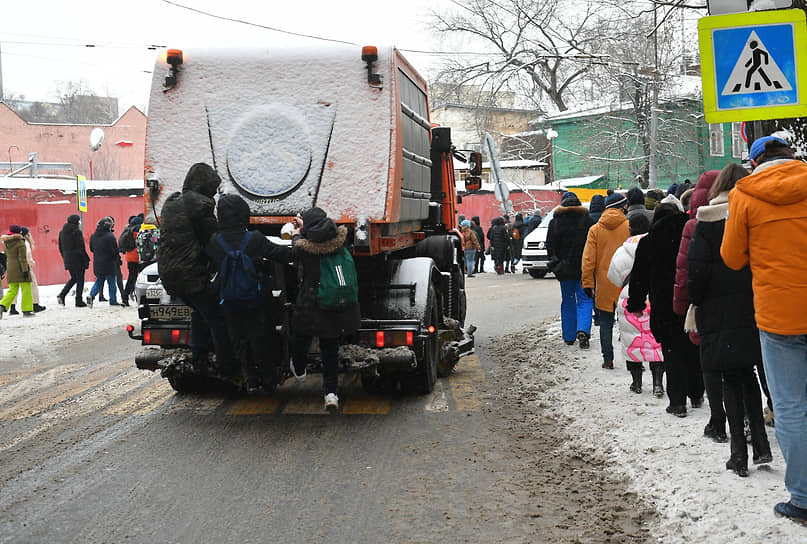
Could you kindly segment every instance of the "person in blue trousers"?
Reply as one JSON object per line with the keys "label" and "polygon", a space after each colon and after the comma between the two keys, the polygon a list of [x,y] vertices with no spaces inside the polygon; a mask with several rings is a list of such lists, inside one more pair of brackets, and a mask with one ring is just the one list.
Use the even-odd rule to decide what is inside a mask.
{"label": "person in blue trousers", "polygon": [[563,339],[567,345],[573,345],[577,340],[581,349],[589,349],[593,306],[593,299],[584,292],[581,282],[582,257],[589,229],[594,223],[587,209],[582,205],[576,194],[567,191],[562,197],[560,206],[555,209],[553,218],[548,227],[547,247],[550,258],[550,269],[560,283],[561,293],[561,314]]}

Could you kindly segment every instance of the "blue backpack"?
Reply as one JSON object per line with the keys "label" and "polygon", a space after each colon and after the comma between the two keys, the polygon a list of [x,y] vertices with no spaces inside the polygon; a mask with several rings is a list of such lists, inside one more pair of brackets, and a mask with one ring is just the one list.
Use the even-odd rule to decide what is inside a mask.
{"label": "blue backpack", "polygon": [[217,234],[216,239],[225,252],[225,256],[222,262],[220,270],[220,304],[227,309],[240,309],[258,306],[260,302],[261,290],[260,278],[251,259],[245,252],[247,246],[251,238],[252,232],[247,232],[243,238],[238,249],[234,250],[227,244],[221,234]]}

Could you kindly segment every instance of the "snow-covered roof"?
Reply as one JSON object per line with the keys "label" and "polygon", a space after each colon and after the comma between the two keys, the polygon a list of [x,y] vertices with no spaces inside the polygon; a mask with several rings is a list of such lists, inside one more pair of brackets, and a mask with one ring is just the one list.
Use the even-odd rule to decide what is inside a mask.
{"label": "snow-covered roof", "polygon": [[[77,189],[77,182],[75,178],[68,179],[58,178],[50,178],[10,177],[4,176],[0,178],[0,189],[56,190],[68,193],[74,193]],[[86,186],[88,190],[143,190],[144,184],[143,179],[130,179],[128,180],[86,180]]]}
{"label": "snow-covered roof", "polygon": [[[534,160],[503,160],[498,162],[502,169],[527,169],[544,167],[548,165],[546,162]],[[455,164],[455,170],[461,171],[468,170],[467,163],[463,163],[458,160]],[[490,162],[482,162],[482,169],[490,169]]]}
{"label": "snow-covered roof", "polygon": [[589,175],[591,176],[586,176],[570,178],[565,178],[556,180],[551,183],[554,190],[556,190],[568,187],[577,187],[589,184],[602,178],[604,175]]}

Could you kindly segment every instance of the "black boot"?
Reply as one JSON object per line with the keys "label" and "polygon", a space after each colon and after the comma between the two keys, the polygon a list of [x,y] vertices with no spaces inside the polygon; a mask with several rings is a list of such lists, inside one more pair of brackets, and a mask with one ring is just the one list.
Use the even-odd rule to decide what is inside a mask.
{"label": "black boot", "polygon": [[18,315],[19,313],[16,309],[15,304],[11,304],[9,311],[9,315]]}
{"label": "black boot", "polygon": [[632,374],[632,383],[629,389],[633,392],[639,394],[642,392],[642,379],[643,367],[641,362],[627,361],[626,363],[628,371]]}
{"label": "black boot", "polygon": [[649,362],[653,380],[653,394],[659,398],[663,397],[665,392],[662,383],[663,379],[664,369],[663,362]]}
{"label": "black boot", "polygon": [[107,300],[103,295],[102,293],[99,293],[99,301],[102,302],[106,302]]}
{"label": "black boot", "polygon": [[47,308],[43,306],[42,306],[37,303],[33,305],[33,308],[34,312],[40,312],[45,310]]}

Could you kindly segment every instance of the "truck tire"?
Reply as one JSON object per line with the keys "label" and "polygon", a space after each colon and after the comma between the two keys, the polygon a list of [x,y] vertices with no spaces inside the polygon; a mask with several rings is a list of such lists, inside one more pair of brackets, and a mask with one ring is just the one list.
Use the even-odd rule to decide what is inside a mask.
{"label": "truck tire", "polygon": [[531,277],[536,279],[540,279],[545,277],[548,271],[547,270],[531,269],[530,268],[529,273]]}
{"label": "truck tire", "polygon": [[437,329],[439,325],[439,302],[434,287],[430,285],[429,289],[427,306],[424,315],[424,328],[434,325],[436,330],[428,336],[423,345],[423,355],[419,363],[416,373],[407,379],[407,388],[417,393],[427,394],[432,392],[437,379],[439,356],[439,334]]}
{"label": "truck tire", "polygon": [[191,375],[177,375],[169,376],[168,379],[170,385],[176,392],[181,394],[196,393],[201,393],[209,390],[210,385],[206,380],[199,376]]}

